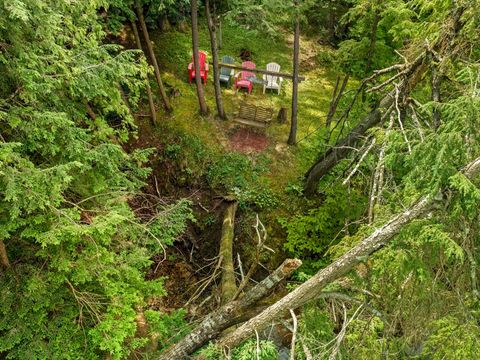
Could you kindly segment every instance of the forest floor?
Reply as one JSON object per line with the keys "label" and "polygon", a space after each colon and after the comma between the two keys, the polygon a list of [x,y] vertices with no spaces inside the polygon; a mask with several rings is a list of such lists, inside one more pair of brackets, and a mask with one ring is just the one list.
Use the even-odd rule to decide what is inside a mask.
{"label": "forest floor", "polygon": [[[247,192],[258,183],[263,186],[253,207],[239,207],[236,222],[235,250],[239,250],[246,269],[255,250],[256,236],[252,229],[255,213],[259,213],[268,233],[267,245],[277,251],[261,260],[269,267],[275,266],[286,256],[282,246],[286,236],[277,218],[293,216],[305,207],[304,199],[300,196],[301,178],[321,148],[320,134],[317,130],[322,129],[336,78],[335,72],[319,65],[318,54],[332,51],[311,38],[301,37],[300,74],[306,78],[299,86],[297,146],[286,145],[291,123],[280,124],[274,120],[269,128],[260,130],[237,124],[231,120],[242,101],[274,109],[275,116],[281,107],[287,108],[290,117],[292,85],[290,80],[284,80],[280,96],[274,92],[263,94],[262,85],[256,85],[251,95],[244,93],[235,94],[232,88],[223,88],[223,101],[229,121],[220,121],[214,118],[215,104],[212,70],[209,75],[205,93],[210,115],[204,118],[199,115],[195,85],[188,82],[187,66],[191,59],[191,35],[189,29],[183,32],[175,30],[162,33],[151,32],[167,91],[171,96],[174,112],[168,115],[159,110],[157,126],[153,126],[148,117],[137,117],[138,137],[130,142],[131,148],[155,148],[156,152],[149,165],[153,170],[146,191],[174,200],[184,198],[191,200],[197,221],[189,225],[189,229],[169,252],[169,258],[148,275],[152,277],[167,276],[166,288],[170,295],[161,306],[164,310],[184,306],[202,280],[211,275],[212,259],[217,255],[224,205],[221,197],[229,194],[224,192],[239,188]],[[241,28],[223,25],[223,45],[219,56],[230,55],[240,63],[239,55],[244,48],[252,52],[252,60],[260,70],[270,62],[280,63],[282,72],[292,72],[293,36],[285,33],[275,40]],[[200,49],[211,55],[208,31],[204,23],[200,28]],[[267,274],[261,269],[257,275],[258,280]],[[247,159],[252,167],[244,166],[243,158]],[[174,261],[179,256],[188,261],[182,262]],[[245,174],[256,168],[255,176]],[[278,200],[273,207],[270,196]],[[151,82],[155,94],[156,86]]]}

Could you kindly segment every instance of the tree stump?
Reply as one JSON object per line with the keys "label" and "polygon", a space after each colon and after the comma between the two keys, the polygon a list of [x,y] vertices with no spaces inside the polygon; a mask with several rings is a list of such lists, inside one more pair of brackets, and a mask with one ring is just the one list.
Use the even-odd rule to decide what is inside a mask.
{"label": "tree stump", "polygon": [[279,110],[277,117],[277,122],[281,124],[283,124],[287,122],[288,117],[287,112],[287,108],[283,107]]}

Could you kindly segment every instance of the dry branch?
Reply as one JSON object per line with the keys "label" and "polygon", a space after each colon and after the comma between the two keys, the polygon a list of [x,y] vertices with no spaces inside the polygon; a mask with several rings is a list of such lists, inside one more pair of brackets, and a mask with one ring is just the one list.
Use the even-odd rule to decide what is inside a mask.
{"label": "dry branch", "polygon": [[[346,158],[350,152],[346,147],[354,147],[362,138],[367,130],[381,123],[382,118],[394,102],[395,96],[395,88],[386,94],[380,101],[378,105],[355,126],[346,137],[338,141],[328,150],[324,153],[319,155],[316,161],[311,167],[306,174],[306,179],[304,188],[306,196],[312,196],[316,191],[320,179],[342,160]],[[407,97],[409,93],[413,90],[427,70],[426,62],[430,57],[430,50],[426,50],[409,64],[400,72],[401,76],[394,76],[392,82],[396,79],[401,77],[404,79],[399,83],[399,88],[403,97]],[[453,45],[453,41],[462,28],[464,24],[461,18],[466,9],[465,5],[454,9],[437,41],[432,49],[440,54],[448,53]]]}
{"label": "dry branch", "polygon": [[[222,306],[205,317],[195,329],[176,344],[173,345],[159,356],[158,360],[163,360],[180,359],[192,353],[209,341],[213,339],[220,334],[223,330],[244,320],[245,313],[250,311],[257,302],[269,295],[274,288],[283,280],[287,278],[301,265],[301,261],[297,259],[287,259],[272,273],[266,278],[246,293],[241,299],[232,301]],[[257,314],[261,309],[255,308],[250,316]]]}
{"label": "dry branch", "polygon": [[[418,200],[418,201],[407,209],[394,217],[381,227],[377,229],[369,236],[362,241],[327,267],[321,270],[314,276],[274,304],[258,315],[242,325],[232,333],[221,338],[218,344],[223,347],[231,348],[241,343],[250,337],[255,330],[261,330],[280,317],[290,309],[295,309],[321,296],[322,289],[328,284],[349,272],[358,263],[367,256],[381,248],[391,240],[402,228],[413,220],[422,216],[432,209],[434,202],[434,198],[430,195],[426,195]],[[473,161],[464,168],[464,175],[470,179],[480,171],[480,157]]]}

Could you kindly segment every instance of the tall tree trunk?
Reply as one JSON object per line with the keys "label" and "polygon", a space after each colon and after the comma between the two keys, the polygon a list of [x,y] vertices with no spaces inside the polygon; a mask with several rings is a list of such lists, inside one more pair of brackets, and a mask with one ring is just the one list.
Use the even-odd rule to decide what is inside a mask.
{"label": "tall tree trunk", "polygon": [[200,109],[200,114],[205,115],[209,112],[205,101],[204,90],[200,74],[200,67],[198,51],[199,53],[198,27],[198,13],[197,0],[191,0],[191,11],[192,33],[192,43],[194,63],[195,75],[195,80],[197,91],[197,95],[199,103]]}
{"label": "tall tree trunk", "polygon": [[339,91],[338,92],[338,88],[340,81],[340,76],[337,76],[337,78],[333,95],[330,104],[329,109],[329,113],[327,114],[326,123],[326,128],[330,130],[331,123],[335,114],[340,100],[343,95],[345,89],[349,79],[349,75],[347,73],[343,79],[341,86]]}
{"label": "tall tree trunk", "polygon": [[136,1],[137,14],[142,30],[146,44],[151,61],[153,65],[156,78],[160,93],[160,95],[166,111],[171,112],[172,110],[170,103],[165,91],[158,64],[149,35],[146,25],[143,13],[143,9],[139,1]]}
{"label": "tall tree trunk", "polygon": [[[304,283],[258,315],[242,325],[233,332],[222,337],[218,343],[219,346],[231,349],[251,337],[256,331],[260,331],[290,310],[293,310],[319,297],[324,287],[345,274],[366,257],[387,244],[405,225],[429,212],[433,208],[434,198],[428,194],[406,210],[394,217],[381,227],[377,229],[370,235],[330,265],[320,271]],[[480,171],[480,158],[477,158],[465,167],[464,175],[471,179]]]}
{"label": "tall tree trunk", "polygon": [[222,25],[221,20],[218,16],[217,18],[216,3],[216,2],[217,1],[213,0],[213,18],[215,26],[218,28],[218,49],[220,49],[221,50],[223,46],[223,42]]}
{"label": "tall tree trunk", "polygon": [[205,8],[206,14],[210,37],[212,53],[213,61],[213,68],[214,82],[215,96],[217,108],[218,117],[221,119],[226,120],[226,116],[224,111],[222,98],[221,93],[220,81],[218,49],[217,45],[216,26],[210,10],[210,0],[205,0]]}
{"label": "tall tree trunk", "polygon": [[215,338],[224,330],[242,321],[245,321],[245,314],[250,312],[251,307],[271,293],[278,284],[283,280],[289,277],[303,263],[299,260],[295,259],[287,259],[272,273],[246,293],[241,299],[232,301],[215,310],[208,315],[185,337],[162,353],[157,360],[164,360],[183,359],[197,350],[207,342]]}
{"label": "tall tree trunk", "polygon": [[287,143],[290,145],[296,145],[297,121],[298,95],[298,86],[299,64],[299,57],[300,35],[300,26],[298,14],[295,22],[294,39],[293,75],[292,103],[291,124],[290,132],[289,137]]}
{"label": "tall tree trunk", "polygon": [[[147,75],[146,82],[146,87],[148,99],[150,110],[152,121],[155,125],[157,123],[156,112],[156,111],[151,90],[148,77]],[[135,22],[136,21],[131,21],[131,25],[134,35],[137,46],[137,48],[143,51],[141,41],[139,35],[137,26]]]}
{"label": "tall tree trunk", "polygon": [[11,267],[5,245],[3,241],[4,240],[0,240],[0,266],[4,267],[5,268],[9,268]]}
{"label": "tall tree trunk", "polygon": [[[395,90],[392,90],[383,97],[378,106],[362,119],[350,132],[347,136],[342,139],[337,141],[329,150],[319,156],[315,162],[305,175],[306,179],[304,187],[304,191],[307,196],[312,196],[316,191],[320,179],[337,164],[348,156],[351,150],[363,137],[366,131],[372,127],[378,125],[385,116],[385,112],[389,109],[392,104],[395,97]],[[453,40],[462,28],[464,24],[461,18],[467,7],[464,6],[454,8],[451,18],[447,20],[441,35],[433,47],[434,50],[442,54],[449,53],[450,47],[454,45]],[[404,95],[408,95],[418,83],[427,69],[425,62],[428,56],[425,53],[410,64],[403,71],[404,80],[400,83],[399,88],[404,89]]]}

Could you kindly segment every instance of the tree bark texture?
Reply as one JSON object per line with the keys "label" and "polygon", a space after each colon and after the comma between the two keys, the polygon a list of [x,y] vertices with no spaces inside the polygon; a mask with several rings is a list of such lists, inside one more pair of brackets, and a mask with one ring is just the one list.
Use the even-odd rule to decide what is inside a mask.
{"label": "tree bark texture", "polygon": [[[148,78],[148,76],[147,75],[146,82],[146,88],[148,99],[152,121],[155,125],[157,123],[156,112],[156,111],[151,90]],[[134,35],[137,47],[139,49],[143,51],[139,34],[137,26],[135,22],[131,20],[131,25]]]}
{"label": "tree bark texture", "polygon": [[[434,198],[429,195],[423,197],[413,205],[406,210],[394,217],[381,227],[377,229],[369,236],[362,241],[327,267],[321,270],[314,276],[274,304],[269,307],[258,315],[242,325],[233,332],[221,338],[218,344],[223,347],[231,349],[244,341],[253,335],[255,331],[259,331],[291,309],[295,309],[320,296],[323,288],[330,283],[344,275],[367,256],[378,250],[389,242],[402,228],[413,220],[422,216],[433,208]],[[463,172],[465,176],[471,179],[480,172],[480,157],[479,157],[466,166]]]}
{"label": "tree bark texture", "polygon": [[0,240],[0,265],[5,268],[10,268],[11,266],[6,249],[6,247],[3,241],[4,240]]}
{"label": "tree bark texture", "polygon": [[210,38],[212,54],[213,62],[213,69],[214,83],[215,95],[217,110],[218,117],[223,120],[226,120],[226,116],[223,105],[220,82],[219,61],[218,48],[217,43],[216,26],[210,10],[210,0],[205,0],[205,8],[208,26]]}
{"label": "tree bark texture", "polygon": [[343,79],[342,83],[340,87],[340,90],[338,90],[338,87],[340,83],[340,76],[338,76],[336,82],[329,108],[329,113],[327,114],[326,123],[326,128],[330,130],[331,123],[336,112],[337,107],[340,100],[343,95],[345,89],[349,79],[349,75],[347,74]]}
{"label": "tree bark texture", "polygon": [[298,100],[299,66],[299,57],[300,35],[300,25],[298,15],[295,22],[294,39],[293,74],[292,102],[291,125],[289,136],[287,143],[290,145],[296,145],[297,121]]}
{"label": "tree bark texture", "polygon": [[[376,108],[364,117],[350,132],[347,136],[339,140],[328,150],[317,158],[317,160],[307,172],[305,176],[306,178],[304,189],[305,194],[310,197],[316,192],[319,180],[338,163],[345,158],[364,136],[365,132],[372,127],[378,125],[384,117],[383,116],[393,103],[395,96],[395,90],[392,90],[383,97]],[[443,54],[448,53],[450,48],[454,45],[453,41],[463,26],[461,17],[465,10],[465,7],[459,7],[454,9],[451,18],[447,21],[443,31],[438,40],[433,47],[434,50]],[[425,61],[428,56],[426,52],[421,56],[417,57],[403,72],[404,79],[399,83],[399,88],[403,90],[403,96],[408,95],[420,81],[427,68]]]}
{"label": "tree bark texture", "polygon": [[234,228],[235,215],[238,203],[235,201],[229,203],[225,212],[222,229],[219,254],[222,258],[221,265],[222,270],[221,285],[221,304],[223,305],[232,300],[237,290],[234,268],[233,261],[233,250]]}
{"label": "tree bark texture", "polygon": [[151,61],[153,65],[156,78],[159,89],[160,95],[166,111],[171,112],[172,110],[170,103],[165,91],[158,64],[149,35],[147,27],[145,21],[141,4],[137,0],[136,5],[138,18],[141,26],[145,41]]}
{"label": "tree bark texture", "polygon": [[244,314],[251,309],[251,307],[271,293],[276,286],[283,280],[287,278],[301,265],[301,261],[297,259],[287,259],[272,273],[266,278],[246,293],[242,298],[228,303],[222,306],[205,317],[188,335],[161,354],[157,360],[163,360],[182,359],[197,350],[206,343],[220,334],[223,330],[244,320]]}
{"label": "tree bark texture", "polygon": [[197,0],[191,0],[191,11],[192,33],[192,44],[194,63],[195,75],[196,73],[195,79],[197,94],[198,99],[200,108],[200,115],[207,115],[208,111],[207,105],[205,99],[204,90],[201,79],[200,74],[200,67],[198,51],[199,51],[198,28],[198,11]]}

